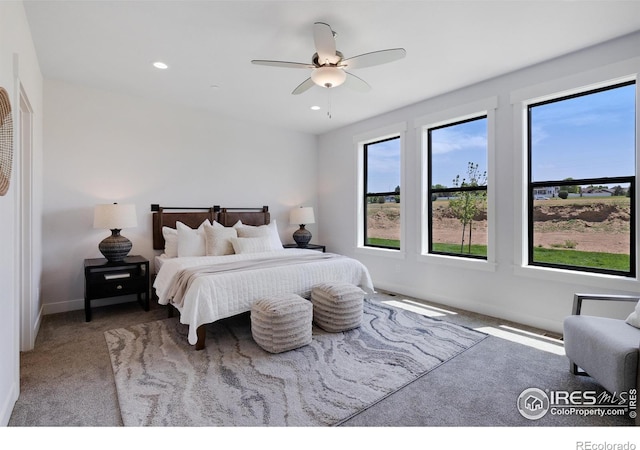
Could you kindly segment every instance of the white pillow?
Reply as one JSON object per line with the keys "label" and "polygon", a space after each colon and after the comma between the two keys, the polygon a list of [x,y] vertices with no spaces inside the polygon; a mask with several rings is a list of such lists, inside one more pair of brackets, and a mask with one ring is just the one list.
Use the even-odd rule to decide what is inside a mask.
{"label": "white pillow", "polygon": [[237,229],[238,237],[263,237],[265,236],[269,238],[271,250],[279,250],[283,249],[283,246],[279,236],[276,220],[274,218],[268,225],[254,226],[245,225],[239,220],[233,227]]}
{"label": "white pillow", "polygon": [[259,237],[230,238],[233,248],[236,254],[256,253],[267,252],[271,251],[271,242],[268,236]]}
{"label": "white pillow", "polygon": [[178,237],[177,230],[173,228],[162,226],[162,232],[165,242],[165,247],[164,254],[170,258],[174,258],[178,256]]}
{"label": "white pillow", "polygon": [[640,328],[640,301],[639,301],[635,308],[635,310],[627,317],[626,322],[627,323],[637,328]]}
{"label": "white pillow", "polygon": [[235,253],[230,238],[237,238],[237,232],[235,228],[222,226],[216,227],[216,221],[213,226],[206,224],[204,228],[206,244],[206,256],[214,256],[229,255]]}
{"label": "white pillow", "polygon": [[204,230],[205,225],[211,225],[210,221],[207,219],[195,230],[186,225],[181,222],[176,222],[176,226],[178,239],[178,244],[177,249],[178,257],[201,256],[206,256],[206,242]]}

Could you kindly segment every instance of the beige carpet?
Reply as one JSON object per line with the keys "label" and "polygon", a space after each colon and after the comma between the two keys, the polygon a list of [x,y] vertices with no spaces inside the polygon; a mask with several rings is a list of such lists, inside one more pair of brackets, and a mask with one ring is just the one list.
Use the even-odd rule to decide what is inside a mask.
{"label": "beige carpet", "polygon": [[327,426],[341,423],[417,379],[484,339],[486,335],[473,330],[366,300],[363,327],[343,333],[328,333],[314,327],[312,344],[299,349],[275,355],[264,351],[251,338],[249,316],[243,315],[208,326],[207,349],[197,352],[186,342],[187,328],[175,319],[168,319],[107,331],[105,335],[112,363],[123,422],[126,426]]}

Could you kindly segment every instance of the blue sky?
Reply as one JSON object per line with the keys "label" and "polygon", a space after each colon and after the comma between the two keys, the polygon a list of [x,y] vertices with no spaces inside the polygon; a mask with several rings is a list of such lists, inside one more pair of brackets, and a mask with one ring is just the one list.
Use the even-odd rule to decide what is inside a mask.
{"label": "blue sky", "polygon": [[368,180],[367,192],[392,192],[396,187],[400,185],[400,176],[401,172],[400,161],[400,138],[368,145]]}
{"label": "blue sky", "polygon": [[[533,147],[532,170],[534,181],[623,176],[634,175],[635,158],[635,86],[631,85],[532,108],[532,143]],[[452,187],[455,176],[466,177],[468,162],[478,163],[480,172],[487,170],[487,143],[486,118],[437,129],[432,131],[433,157],[433,183]],[[400,184],[399,139],[369,146],[369,181],[368,192],[378,192],[391,191]]]}
{"label": "blue sky", "polygon": [[[487,170],[486,137],[486,118],[472,121],[432,131],[434,178],[435,182],[449,187],[453,186],[453,180],[458,173],[461,178],[466,177],[468,162],[478,163],[480,172]],[[395,139],[368,146],[369,162],[369,172],[367,192],[384,192],[393,191],[400,183],[400,164],[399,160],[400,150],[400,139]]]}
{"label": "blue sky", "polygon": [[534,181],[559,180],[570,178],[589,178],[633,175],[635,162],[635,86],[631,85],[614,89],[539,106],[532,108],[532,176]]}
{"label": "blue sky", "polygon": [[459,175],[461,180],[467,177],[467,167],[469,162],[477,164],[479,173],[487,171],[487,118],[482,118],[433,130],[431,134],[432,156],[432,185],[440,184],[447,187],[454,187],[453,179]]}

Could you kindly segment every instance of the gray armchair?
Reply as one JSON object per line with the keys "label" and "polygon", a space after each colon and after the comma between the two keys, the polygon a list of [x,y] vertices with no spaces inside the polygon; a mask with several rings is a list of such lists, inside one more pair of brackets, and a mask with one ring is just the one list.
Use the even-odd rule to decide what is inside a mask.
{"label": "gray armchair", "polygon": [[566,355],[569,359],[571,372],[576,375],[588,374],[611,393],[618,393],[632,389],[637,389],[640,383],[639,357],[640,349],[640,330],[628,324],[623,320],[585,315],[581,315],[582,302],[586,300],[601,301],[623,301],[636,302],[640,301],[640,296],[575,294],[572,315],[565,318],[563,326],[564,330],[564,343]]}

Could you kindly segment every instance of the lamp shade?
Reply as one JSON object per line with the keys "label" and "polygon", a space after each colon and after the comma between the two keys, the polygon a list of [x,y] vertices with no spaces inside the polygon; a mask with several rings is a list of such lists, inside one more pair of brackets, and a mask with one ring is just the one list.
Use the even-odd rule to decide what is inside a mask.
{"label": "lamp shade", "polygon": [[335,87],[339,86],[344,83],[346,79],[346,75],[345,71],[339,68],[330,66],[317,67],[312,73],[311,78],[314,83],[322,87],[329,88]]}
{"label": "lamp shade", "polygon": [[291,210],[290,215],[290,224],[299,224],[297,225],[306,224],[310,224],[315,223],[314,213],[312,207],[302,207]]}
{"label": "lamp shade", "polygon": [[137,226],[137,218],[135,205],[131,204],[115,204],[104,204],[96,205],[94,211],[94,228],[115,229],[121,229],[135,227]]}

